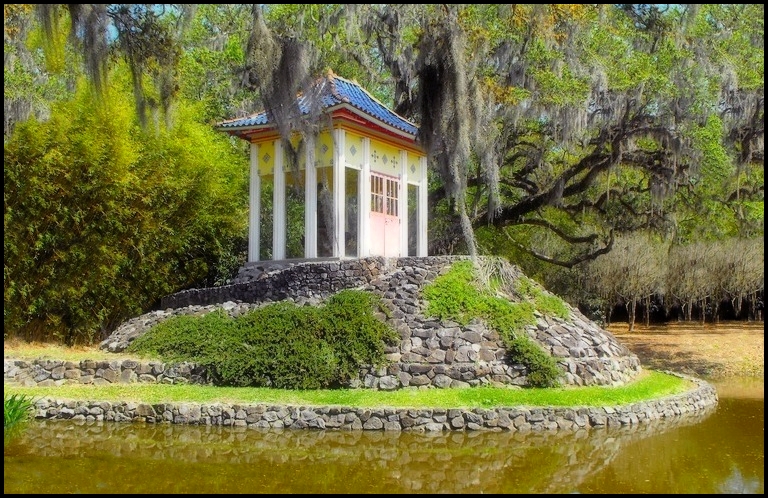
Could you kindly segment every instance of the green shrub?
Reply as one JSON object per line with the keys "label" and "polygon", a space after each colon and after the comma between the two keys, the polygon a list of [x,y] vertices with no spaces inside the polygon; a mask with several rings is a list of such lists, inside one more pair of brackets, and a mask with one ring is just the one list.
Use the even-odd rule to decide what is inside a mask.
{"label": "green shrub", "polygon": [[453,264],[446,274],[440,276],[424,288],[423,295],[427,302],[426,314],[442,319],[449,319],[465,325],[472,318],[482,319],[498,332],[509,353],[511,361],[520,363],[527,368],[529,385],[537,387],[552,387],[558,385],[561,373],[555,360],[523,332],[524,327],[536,323],[535,311],[566,318],[569,310],[558,297],[544,293],[533,281],[524,277],[519,277],[515,283],[515,290],[524,300],[520,302],[514,302],[505,297],[498,296],[498,282],[492,280],[489,287],[482,288],[475,274],[474,265],[471,261],[461,261]]}
{"label": "green shrub", "polygon": [[561,372],[555,360],[531,339],[521,333],[521,335],[505,336],[504,341],[509,353],[515,360],[528,367],[528,381],[532,386],[541,387],[553,387],[558,385]]}
{"label": "green shrub", "polygon": [[325,308],[301,307],[289,302],[279,302],[251,312],[237,319],[237,332],[238,342],[230,353],[211,358],[223,381],[231,384],[235,378],[239,381],[234,385],[248,385],[295,389],[315,389],[332,385],[338,380],[337,371],[338,360],[333,347],[323,339],[323,317]]}
{"label": "green shrub", "polygon": [[94,344],[129,317],[138,315],[162,297],[178,290],[223,282],[236,269],[247,234],[248,172],[242,150],[210,126],[193,118],[191,106],[180,101],[174,126],[163,129],[141,130],[136,124],[131,88],[115,82],[102,101],[94,101],[94,94],[83,87],[72,100],[53,106],[49,119],[21,122],[4,145],[4,333],[11,337],[68,344]]}
{"label": "green shrub", "polygon": [[164,321],[133,342],[128,349],[132,352],[156,355],[166,361],[189,361],[205,367],[216,385],[266,387],[293,389],[316,389],[326,387],[337,387],[357,375],[363,365],[381,365],[385,363],[384,346],[398,339],[396,332],[374,316],[373,311],[381,305],[376,296],[361,291],[345,290],[331,297],[325,305],[316,307],[306,306],[301,307],[289,302],[274,303],[257,309],[236,318],[230,318],[221,309],[201,317],[181,316]]}
{"label": "green shrub", "polygon": [[341,380],[347,380],[356,376],[361,365],[380,366],[384,364],[384,347],[388,344],[396,344],[400,337],[395,331],[373,315],[372,310],[378,309],[389,315],[389,310],[382,305],[378,297],[373,294],[350,290],[343,290],[330,298],[325,307],[323,330],[325,340],[333,345],[338,361],[338,369]]}
{"label": "green shrub", "polygon": [[164,321],[156,325],[147,333],[137,338],[129,346],[127,350],[161,358],[169,362],[193,361],[198,362],[209,355],[229,349],[233,341],[234,321],[222,310],[217,310],[202,316],[180,315]]}

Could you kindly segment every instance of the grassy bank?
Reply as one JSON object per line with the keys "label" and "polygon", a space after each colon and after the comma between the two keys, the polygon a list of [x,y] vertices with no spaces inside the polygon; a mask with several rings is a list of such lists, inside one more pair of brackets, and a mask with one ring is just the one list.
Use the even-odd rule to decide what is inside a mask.
{"label": "grassy bank", "polygon": [[211,403],[217,402],[251,404],[303,405],[308,406],[332,405],[361,407],[424,408],[473,408],[537,406],[616,406],[654,399],[684,392],[692,388],[690,381],[661,372],[647,371],[631,384],[618,387],[599,386],[555,388],[531,388],[527,389],[482,387],[459,389],[404,389],[390,392],[359,389],[308,390],[304,391],[257,388],[244,388],[186,385],[120,384],[104,386],[66,385],[56,387],[24,387],[5,385],[5,392],[23,394],[39,399],[46,398],[100,401],[131,401],[149,403],[178,402]]}

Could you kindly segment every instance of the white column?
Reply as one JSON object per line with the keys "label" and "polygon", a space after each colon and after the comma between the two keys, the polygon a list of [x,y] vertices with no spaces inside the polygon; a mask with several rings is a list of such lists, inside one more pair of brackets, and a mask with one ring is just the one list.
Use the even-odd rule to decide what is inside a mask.
{"label": "white column", "polygon": [[317,215],[318,211],[317,207],[317,174],[315,162],[315,150],[316,144],[313,137],[306,142],[305,165],[305,245],[304,252],[306,258],[317,258]]}
{"label": "white column", "polygon": [[418,221],[417,240],[417,256],[422,257],[428,256],[428,225],[427,221],[428,211],[427,207],[428,192],[427,157],[422,157],[420,160],[420,177],[418,191],[418,213],[417,217]]}
{"label": "white column", "polygon": [[336,257],[344,257],[346,244],[345,235],[345,214],[346,210],[345,203],[345,171],[346,167],[345,154],[345,132],[342,128],[333,130],[334,136],[333,179],[334,191],[333,190],[334,203],[335,241],[333,255]]}
{"label": "white column", "polygon": [[259,261],[260,235],[260,208],[261,186],[258,163],[259,145],[250,143],[250,168],[249,191],[249,220],[248,243],[248,262]]}
{"label": "white column", "polygon": [[400,221],[400,257],[404,257],[408,256],[408,187],[407,152],[404,150],[400,150],[400,160],[401,168],[398,198],[398,213]]}
{"label": "white column", "polygon": [[283,164],[284,160],[283,147],[280,140],[275,140],[275,153],[273,173],[273,243],[273,260],[280,260],[285,259],[286,235],[286,206],[285,183],[285,174]]}
{"label": "white column", "polygon": [[370,256],[370,234],[371,184],[370,173],[371,175],[370,162],[370,138],[362,137],[362,147],[363,161],[360,176],[359,200],[358,209],[359,224],[358,237],[358,257],[364,258]]}

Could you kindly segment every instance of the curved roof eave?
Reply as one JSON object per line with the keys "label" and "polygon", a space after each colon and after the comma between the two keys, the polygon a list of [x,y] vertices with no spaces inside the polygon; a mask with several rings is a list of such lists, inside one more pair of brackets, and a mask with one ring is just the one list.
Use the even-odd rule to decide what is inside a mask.
{"label": "curved roof eave", "polygon": [[[339,110],[347,110],[367,121],[371,122],[380,128],[405,140],[416,142],[417,133],[412,133],[393,126],[386,122],[361,110],[353,105],[343,102],[332,106],[328,107],[323,111],[331,114]],[[263,124],[255,124],[233,125],[219,124],[215,129],[235,135],[251,135],[275,130],[275,124],[267,122]],[[241,118],[244,120],[254,118]]]}
{"label": "curved roof eave", "polygon": [[[313,91],[306,95],[299,95],[297,103],[302,116],[310,114],[309,98],[321,106],[324,113],[345,109],[388,132],[410,140],[415,140],[419,130],[415,124],[400,116],[383,104],[356,82],[340,77],[330,71],[327,75],[321,78],[316,84]],[[219,123],[216,129],[233,133],[240,131],[256,131],[262,129],[271,129],[266,110],[246,117],[232,119]]]}

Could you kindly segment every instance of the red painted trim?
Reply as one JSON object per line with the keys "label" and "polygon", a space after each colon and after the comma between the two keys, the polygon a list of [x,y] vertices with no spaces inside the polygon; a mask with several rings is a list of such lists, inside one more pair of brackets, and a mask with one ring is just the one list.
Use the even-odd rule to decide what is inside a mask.
{"label": "red painted trim", "polygon": [[[396,133],[358,114],[347,108],[341,108],[333,111],[331,115],[334,128],[339,127],[350,130],[365,136],[369,133],[373,133],[372,137],[398,148],[403,148],[420,156],[426,154],[415,140],[407,135]],[[257,128],[233,130],[223,130],[230,134],[253,143],[263,143],[264,141],[277,139],[279,135],[274,127],[261,125]]]}
{"label": "red painted trim", "polygon": [[347,122],[342,122],[338,125],[344,129],[381,142],[399,149],[403,149],[416,154],[421,157],[426,154],[419,144],[414,141],[405,141],[398,135],[386,134],[377,130],[373,130],[371,126],[365,127]]}
{"label": "red painted trim", "polygon": [[404,142],[414,143],[414,140],[405,135],[398,134],[382,126],[377,123],[355,113],[348,109],[343,108],[332,111],[332,118],[336,119],[345,120],[351,123],[363,126],[366,128],[371,129]]}

